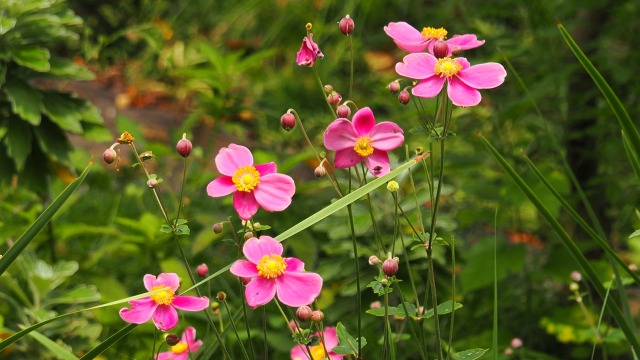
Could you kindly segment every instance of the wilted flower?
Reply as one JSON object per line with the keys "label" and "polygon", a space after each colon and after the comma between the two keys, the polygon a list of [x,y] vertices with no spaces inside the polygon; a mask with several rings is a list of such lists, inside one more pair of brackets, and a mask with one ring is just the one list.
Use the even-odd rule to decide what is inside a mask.
{"label": "wilted flower", "polygon": [[[308,347],[311,355],[311,360],[322,360],[326,359],[335,360],[341,360],[345,355],[337,354],[331,350],[339,344],[336,329],[335,327],[325,327],[321,338],[319,332],[315,333],[313,336],[321,340],[319,344]],[[309,355],[304,345],[296,345],[291,351],[290,355],[292,360],[309,360]],[[321,343],[323,337],[324,339],[324,345]],[[324,352],[326,347],[328,354]]]}
{"label": "wilted flower", "polygon": [[[383,28],[389,37],[390,36],[400,49],[410,52],[421,52],[426,49],[433,54],[433,48],[437,40],[444,40],[448,32],[443,28],[424,27],[422,31],[420,31],[405,22],[392,22]],[[465,50],[475,48],[484,44],[484,40],[478,40],[476,35],[469,34],[463,35],[456,35],[445,41],[448,46],[448,52],[447,56],[450,56],[453,49]]]}
{"label": "wilted flower", "polygon": [[319,49],[318,45],[314,42],[312,38],[313,34],[309,33],[306,37],[303,38],[302,44],[300,49],[297,54],[296,63],[300,66],[306,66],[311,67],[314,65],[317,58],[323,58],[323,53]]}
{"label": "wilted flower", "polygon": [[182,336],[181,340],[174,345],[172,345],[170,351],[158,353],[156,357],[153,358],[156,360],[187,360],[190,354],[192,354],[198,350],[203,344],[201,340],[195,341],[196,330],[190,326],[185,329],[185,330]]}

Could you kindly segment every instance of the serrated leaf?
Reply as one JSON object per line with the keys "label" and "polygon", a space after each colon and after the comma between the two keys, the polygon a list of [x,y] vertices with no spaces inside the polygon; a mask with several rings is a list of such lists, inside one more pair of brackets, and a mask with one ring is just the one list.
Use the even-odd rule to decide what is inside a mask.
{"label": "serrated leaf", "polygon": [[48,115],[51,120],[65,130],[78,134],[82,134],[83,129],[80,123],[82,117],[81,110],[84,102],[83,100],[75,99],[66,94],[56,93],[58,92],[49,91],[43,94],[44,113]]}
{"label": "serrated leaf", "polygon": [[63,58],[56,57],[52,57],[49,61],[50,65],[49,74],[55,75],[59,78],[63,79],[76,80],[91,80],[95,79],[95,75],[90,71],[84,67],[76,64],[71,60]]}
{"label": "serrated leaf", "polygon": [[4,85],[4,91],[8,99],[11,104],[12,112],[31,124],[35,126],[39,125],[41,120],[41,115],[42,97],[40,92],[22,81],[10,81]]}
{"label": "serrated leaf", "polygon": [[0,19],[0,35],[4,34],[10,30],[15,27],[17,20],[16,18],[9,17],[3,15]]}
{"label": "serrated leaf", "polygon": [[11,48],[11,55],[15,62],[20,65],[34,70],[40,72],[47,72],[50,68],[49,60],[50,56],[49,50],[45,48],[33,46],[26,46],[22,47]]}
{"label": "serrated leaf", "polygon": [[482,349],[478,348],[476,349],[472,349],[459,352],[456,353],[453,357],[454,359],[459,360],[474,360],[479,358],[483,355],[489,350],[487,349]]}
{"label": "serrated leaf", "polygon": [[72,150],[72,147],[63,131],[49,120],[45,118],[45,120],[37,127],[33,128],[33,133],[36,140],[42,151],[57,162],[70,167],[71,166],[71,162],[69,158],[69,154]]}
{"label": "serrated leaf", "polygon": [[188,235],[190,234],[190,230],[188,226],[183,224],[184,225],[179,225],[177,226],[175,231],[173,232],[177,235]]}
{"label": "serrated leaf", "polygon": [[26,122],[12,117],[8,123],[6,135],[4,139],[4,143],[7,148],[7,155],[14,160],[16,166],[19,171],[23,168],[25,162],[32,149],[32,138],[31,127]]}
{"label": "serrated leaf", "polygon": [[173,229],[168,225],[165,224],[160,227],[160,231],[164,233],[169,233],[169,234],[173,233]]}
{"label": "serrated leaf", "polygon": [[[346,355],[356,355],[358,351],[358,342],[355,338],[351,336],[343,325],[339,322],[336,327],[336,331],[339,342],[339,344],[331,350],[337,354]],[[360,340],[361,344],[360,348],[363,348],[367,343],[365,338],[361,336]]]}
{"label": "serrated leaf", "polygon": [[[451,300],[442,303],[437,306],[438,314],[438,315],[442,315],[451,313],[451,312],[463,307],[463,305],[459,303],[456,302],[454,307]],[[429,309],[425,314],[424,317],[427,318],[434,316],[434,312],[433,309]]]}

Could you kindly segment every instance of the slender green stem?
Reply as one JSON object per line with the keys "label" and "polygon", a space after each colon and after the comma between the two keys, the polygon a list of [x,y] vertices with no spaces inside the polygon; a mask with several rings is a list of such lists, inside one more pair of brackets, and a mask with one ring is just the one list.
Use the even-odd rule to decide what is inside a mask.
{"label": "slender green stem", "polygon": [[[240,345],[242,351],[246,359],[249,359],[249,356],[245,347],[240,337],[234,320],[233,321],[233,316],[230,310],[227,302],[226,299],[221,301],[223,304],[228,314],[232,328]],[[223,328],[219,330],[223,331]],[[221,315],[220,318],[221,320]]]}
{"label": "slender green stem", "polygon": [[449,336],[447,354],[447,360],[451,359],[450,358],[451,352],[451,345],[453,342],[454,323],[455,317],[455,303],[456,287],[455,264],[455,241],[453,237],[452,238],[451,250],[452,252],[451,258],[452,262],[452,293],[451,297],[453,306],[453,310],[451,313],[451,320],[449,330]]}
{"label": "slender green stem", "polygon": [[157,337],[157,333],[158,329],[156,327],[154,330],[154,337],[152,348],[152,354],[151,359],[153,360],[156,356],[154,355],[158,352],[159,352],[160,346],[158,347],[158,351],[155,349]]}
{"label": "slender green stem", "polygon": [[180,193],[179,199],[179,203],[176,216],[174,223],[177,225],[178,220],[182,209],[184,190],[185,184],[186,183],[187,167],[187,158],[184,158],[183,174]]}
{"label": "slender green stem", "polygon": [[348,95],[349,99],[352,99],[352,93],[354,78],[354,57],[353,44],[352,37],[348,35],[350,54],[350,74],[349,91]]}
{"label": "slender green stem", "polygon": [[[350,203],[347,207],[352,240],[354,255],[354,259],[356,274],[356,295],[357,323],[357,332],[358,346],[357,359],[361,358],[361,322],[361,294],[360,281],[359,260],[355,230],[352,210],[352,206]],[[351,167],[349,170],[349,189],[351,192]]]}
{"label": "slender green stem", "polygon": [[326,103],[328,106],[334,118],[338,118],[336,112],[334,108],[329,102],[327,96],[325,95],[324,86],[321,80],[318,72],[314,65],[313,67],[313,71],[322,93]]}

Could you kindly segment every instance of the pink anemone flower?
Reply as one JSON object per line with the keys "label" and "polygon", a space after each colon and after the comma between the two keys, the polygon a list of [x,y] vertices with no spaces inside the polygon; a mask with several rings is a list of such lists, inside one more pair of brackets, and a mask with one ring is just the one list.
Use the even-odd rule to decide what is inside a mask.
{"label": "pink anemone flower", "polygon": [[447,81],[447,93],[453,104],[460,106],[474,106],[480,103],[481,95],[478,89],[489,89],[494,88],[502,84],[507,74],[503,66],[497,63],[487,63],[471,66],[465,58],[443,58],[439,59],[428,53],[413,53],[405,56],[402,63],[396,64],[396,71],[399,75],[414,79],[420,80],[418,84],[412,88],[412,94],[419,97],[430,98],[437,96]]}
{"label": "pink anemone flower", "polygon": [[144,323],[153,317],[153,322],[158,329],[162,331],[167,331],[173,328],[178,322],[178,314],[176,309],[187,311],[200,311],[206,309],[209,305],[209,299],[205,297],[182,296],[174,295],[180,284],[180,280],[177,274],[173,273],[161,273],[158,277],[149,274],[145,275],[143,280],[145,288],[149,291],[164,290],[155,294],[140,299],[128,301],[132,309],[125,308],[121,309],[119,313],[123,320],[130,323],[140,324]]}
{"label": "pink anemone flower", "polygon": [[203,343],[201,340],[195,341],[196,330],[190,326],[185,329],[182,335],[181,340],[175,345],[170,347],[170,351],[166,352],[162,352],[157,355],[153,360],[187,360],[189,357],[189,355],[194,353],[201,347]]}
{"label": "pink anemone flower", "polygon": [[310,304],[320,293],[323,281],[319,274],[304,271],[304,263],[296,258],[282,258],[283,248],[281,243],[269,236],[262,236],[258,239],[254,237],[246,241],[243,247],[243,253],[248,260],[237,260],[230,268],[231,273],[242,278],[247,278],[251,280],[246,284],[245,293],[247,304],[253,308],[267,304],[277,295],[279,301],[291,307],[297,307]]}
{"label": "pink anemone flower", "polygon": [[[337,354],[331,350],[339,343],[335,327],[326,327],[323,332],[324,342],[324,347],[321,341],[317,345],[309,346],[309,351],[311,356],[310,360],[321,360],[325,359],[336,360],[341,360],[345,355]],[[291,360],[309,360],[309,353],[307,353],[306,348],[302,345],[297,345],[290,351]],[[314,336],[320,339],[320,333],[316,332]],[[325,352],[325,346],[328,353]]]}
{"label": "pink anemone flower", "polygon": [[306,37],[304,37],[302,42],[301,47],[297,54],[296,59],[297,65],[302,66],[312,67],[314,65],[317,58],[323,58],[324,56],[320,50],[317,44],[312,39],[313,34],[309,33]]}
{"label": "pink anemone flower", "polygon": [[453,49],[464,50],[475,48],[484,44],[485,40],[478,40],[476,35],[470,34],[460,35],[456,35],[445,41],[447,31],[443,28],[424,27],[422,31],[420,31],[405,22],[392,22],[383,28],[384,30],[402,50],[410,52],[421,52],[426,49],[433,54],[433,46],[437,40],[444,40],[447,44],[449,48],[449,57]]}
{"label": "pink anemone flower", "polygon": [[324,144],[327,149],[336,151],[334,163],[335,168],[346,168],[354,166],[363,161],[372,174],[379,177],[390,171],[388,152],[401,146],[404,140],[403,131],[396,123],[386,121],[376,124],[375,118],[370,108],[366,107],[357,111],[353,117],[353,121],[343,118],[336,119],[326,129],[324,135]]}
{"label": "pink anemone flower", "polygon": [[265,164],[254,164],[251,151],[247,147],[231,144],[227,147],[222,147],[215,159],[218,171],[223,175],[210,182],[207,186],[207,194],[212,197],[220,197],[234,193],[233,202],[235,208],[241,219],[250,220],[260,207],[268,211],[281,211],[287,208],[291,203],[291,199],[295,192],[295,185],[293,179],[286,175],[277,173],[277,166],[272,162]]}

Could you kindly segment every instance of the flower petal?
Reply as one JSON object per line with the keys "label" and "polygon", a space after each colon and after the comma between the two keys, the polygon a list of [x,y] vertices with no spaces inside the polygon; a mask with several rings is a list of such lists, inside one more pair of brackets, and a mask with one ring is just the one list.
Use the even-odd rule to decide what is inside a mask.
{"label": "flower petal", "polygon": [[181,341],[185,342],[188,344],[194,343],[196,331],[194,327],[191,326],[187,326],[181,337]]}
{"label": "flower petal", "polygon": [[276,293],[276,283],[275,279],[269,279],[262,277],[255,277],[246,285],[245,292],[245,297],[248,305],[253,308],[266,304],[273,299]]}
{"label": "flower petal", "polygon": [[300,272],[304,271],[304,262],[296,258],[285,258],[286,267],[286,271],[289,272]]}
{"label": "flower petal", "polygon": [[364,159],[365,164],[369,170],[371,174],[377,177],[387,174],[390,170],[390,165],[388,155],[386,151],[374,149],[373,153],[365,158]]}
{"label": "flower petal", "polygon": [[467,85],[476,89],[487,89],[494,88],[502,84],[507,74],[506,71],[502,65],[497,63],[485,63],[472,66],[462,71],[457,74],[458,78]]}
{"label": "flower petal", "polygon": [[412,94],[415,96],[425,98],[432,98],[437,96],[441,91],[446,79],[445,77],[440,77],[434,74],[434,76],[421,80],[417,85],[412,88]]}
{"label": "flower petal", "polygon": [[216,166],[218,170],[222,175],[233,176],[236,170],[241,167],[249,165],[253,165],[253,157],[249,149],[243,146],[234,144],[230,144],[228,147],[224,147],[220,149],[218,154],[215,159]]}
{"label": "flower petal", "polygon": [[172,351],[167,351],[169,352],[164,352],[158,353],[154,360],[174,360]]}
{"label": "flower petal", "polygon": [[302,345],[296,345],[291,349],[290,354],[290,358],[293,360],[306,360],[309,358],[305,351],[305,350]]}
{"label": "flower petal", "polygon": [[151,274],[146,274],[143,278],[143,282],[145,287],[147,291],[151,291],[151,290],[155,285],[156,287],[156,276]]}
{"label": "flower petal", "polygon": [[258,210],[259,206],[252,192],[236,191],[233,197],[233,203],[234,207],[242,220],[249,220]]}
{"label": "flower petal", "polygon": [[239,277],[250,278],[257,276],[258,272],[256,267],[256,263],[248,261],[242,260],[237,260],[231,265],[230,272],[234,275]]}
{"label": "flower petal", "polygon": [[120,310],[119,314],[124,321],[131,323],[138,324],[142,324],[148,321],[152,316],[156,310],[158,304],[153,300],[149,297],[140,299],[128,301],[132,309],[124,308]]}
{"label": "flower petal", "polygon": [[273,162],[269,162],[271,163],[262,164],[258,164],[254,165],[255,168],[259,173],[262,176],[273,173],[277,173],[277,167],[275,163]]}
{"label": "flower petal", "polygon": [[236,185],[232,182],[232,177],[228,176],[222,176],[215,179],[208,184],[206,188],[208,196],[215,197],[220,197],[228,195],[236,191],[237,189]]}
{"label": "flower petal", "polygon": [[405,22],[392,22],[383,28],[386,34],[392,38],[399,48],[409,52],[421,52],[426,48],[428,43],[420,31]]}
{"label": "flower petal", "polygon": [[348,148],[336,151],[334,162],[334,166],[337,168],[346,168],[354,166],[358,164],[362,159],[362,157],[356,153],[352,146],[351,148]]}
{"label": "flower petal", "polygon": [[428,53],[413,53],[405,56],[402,63],[396,63],[395,70],[399,75],[415,79],[424,79],[435,75],[435,67],[437,63],[437,59],[432,55]]}
{"label": "flower petal", "polygon": [[449,47],[449,56],[451,55],[451,51],[456,47],[461,50],[465,50],[475,48],[481,46],[486,42],[483,40],[478,40],[476,35],[472,34],[465,34],[463,35],[455,35],[447,40],[445,41]]}
{"label": "flower petal", "polygon": [[340,150],[348,148],[353,148],[358,135],[352,122],[344,118],[340,118],[335,120],[328,126],[323,135],[324,145],[328,150]]}
{"label": "flower petal", "polygon": [[454,76],[449,82],[447,89],[448,95],[454,105],[459,106],[474,106],[479,104],[481,100],[481,95],[479,91],[467,85],[463,82]]}
{"label": "flower petal", "polygon": [[293,272],[285,271],[282,275],[276,278],[275,282],[277,289],[277,295],[279,300],[286,305],[296,307],[310,304],[320,293],[323,281],[319,274],[308,272]]}
{"label": "flower petal", "polygon": [[384,151],[389,151],[401,146],[404,140],[403,131],[398,125],[392,122],[379,122],[372,130],[369,135],[372,141],[372,146],[376,149]]}
{"label": "flower petal", "polygon": [[201,297],[189,296],[174,296],[173,300],[172,305],[178,309],[186,311],[200,311],[207,308],[209,305],[209,299],[205,296]]}
{"label": "flower petal", "polygon": [[248,260],[254,264],[258,264],[262,258],[266,255],[282,255],[283,251],[283,247],[281,243],[269,236],[264,235],[259,238],[251,238],[246,241],[243,247],[243,253]]}
{"label": "flower petal", "polygon": [[180,285],[180,280],[179,276],[175,273],[161,273],[157,278],[155,284],[155,286],[164,286],[169,287],[174,291],[176,291]]}
{"label": "flower petal", "polygon": [[329,352],[331,352],[334,347],[338,345],[339,341],[337,334],[336,327],[325,327],[323,332],[324,338],[324,342],[326,347]]}
{"label": "flower petal", "polygon": [[258,204],[267,211],[281,211],[287,208],[291,203],[292,197],[295,193],[295,184],[292,178],[283,174],[273,173],[265,176],[261,176],[259,185],[254,188],[253,193]]}
{"label": "flower petal", "polygon": [[375,125],[376,121],[372,111],[368,106],[357,111],[354,115],[352,119],[353,125],[356,131],[358,136],[368,135]]}
{"label": "flower petal", "polygon": [[172,329],[177,323],[179,319],[178,314],[176,310],[173,306],[167,305],[158,305],[153,315],[153,321],[155,325],[159,330],[163,331],[167,331]]}

